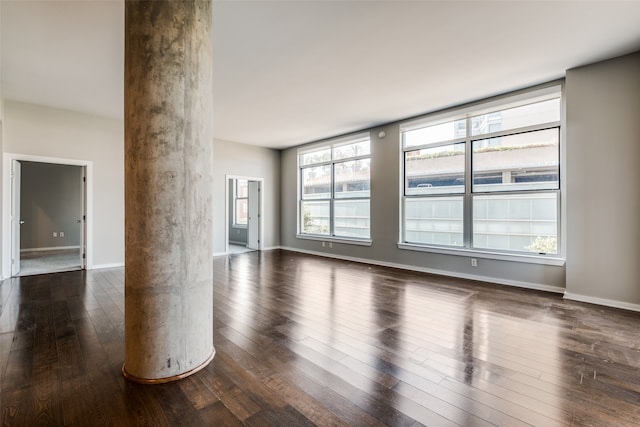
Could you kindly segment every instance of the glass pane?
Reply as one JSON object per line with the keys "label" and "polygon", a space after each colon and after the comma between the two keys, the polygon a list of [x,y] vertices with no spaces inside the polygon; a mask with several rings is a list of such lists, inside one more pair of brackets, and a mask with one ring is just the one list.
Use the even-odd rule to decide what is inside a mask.
{"label": "glass pane", "polygon": [[247,198],[248,196],[248,181],[239,179],[237,180],[236,181],[236,197],[239,198]]}
{"label": "glass pane", "polygon": [[449,197],[406,198],[404,209],[404,240],[408,243],[413,243],[443,245],[460,247],[464,245],[463,236],[463,196]]}
{"label": "glass pane", "polygon": [[344,162],[335,164],[335,198],[369,197],[370,193],[370,158],[360,160]]}
{"label": "glass pane", "polygon": [[522,194],[512,195],[506,194],[473,196],[473,246],[477,248],[551,254],[557,254],[557,193],[536,193],[534,194]]}
{"label": "glass pane", "polygon": [[322,166],[306,168],[302,169],[302,199],[325,199],[331,197],[331,165],[324,165]]}
{"label": "glass pane", "polygon": [[559,189],[559,129],[555,128],[541,131],[530,132],[502,137],[473,141],[473,192],[523,190],[550,189]]}
{"label": "glass pane", "polygon": [[472,136],[480,135],[541,124],[560,121],[560,99],[556,98],[550,100],[481,115],[477,116],[471,118],[471,132]]}
{"label": "glass pane", "polygon": [[367,198],[366,200],[345,200],[335,201],[334,206],[334,235],[341,237],[370,238],[370,202]]}
{"label": "glass pane", "polygon": [[410,147],[436,143],[450,141],[460,138],[464,138],[466,135],[466,120],[458,120],[403,132],[404,147]]}
{"label": "glass pane", "polygon": [[330,229],[330,201],[304,201],[301,203],[302,223],[302,233],[314,234],[329,235]]}
{"label": "glass pane", "polygon": [[465,143],[448,145],[405,152],[405,195],[436,194],[464,193]]}
{"label": "glass pane", "polygon": [[248,199],[236,199],[235,204],[235,224],[240,225],[246,225],[247,223]]}
{"label": "glass pane", "polygon": [[327,147],[313,152],[305,153],[300,155],[300,164],[301,166],[324,162],[331,160],[331,149]]}
{"label": "glass pane", "polygon": [[371,141],[367,140],[345,145],[334,147],[333,152],[333,159],[337,160],[365,155],[370,155],[370,142]]}

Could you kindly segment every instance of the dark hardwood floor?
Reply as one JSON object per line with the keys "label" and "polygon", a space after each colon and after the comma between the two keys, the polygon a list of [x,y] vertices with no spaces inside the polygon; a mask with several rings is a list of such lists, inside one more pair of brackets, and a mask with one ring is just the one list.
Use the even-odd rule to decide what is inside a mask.
{"label": "dark hardwood floor", "polygon": [[176,383],[146,386],[124,381],[120,371],[123,358],[123,269],[70,272],[10,279],[0,283],[0,402],[2,426],[66,425],[71,426],[224,426],[228,425],[279,426],[453,426],[526,426],[640,426],[640,314],[566,301],[558,295],[333,260],[276,250],[214,258],[215,359],[205,370]]}

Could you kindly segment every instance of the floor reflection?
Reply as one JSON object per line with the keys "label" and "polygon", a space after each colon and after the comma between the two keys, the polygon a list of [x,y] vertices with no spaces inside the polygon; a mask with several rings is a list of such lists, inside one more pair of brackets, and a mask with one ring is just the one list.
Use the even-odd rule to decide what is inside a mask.
{"label": "floor reflection", "polygon": [[474,369],[475,364],[474,361],[474,314],[473,298],[466,298],[466,307],[464,311],[462,334],[462,346],[461,351],[463,356],[464,368],[464,382],[469,385],[471,385],[473,381]]}
{"label": "floor reflection", "polygon": [[[376,267],[278,251],[273,254],[248,255],[252,261],[236,259],[228,264],[228,298],[232,306],[225,308],[229,315],[226,337],[257,357],[264,352],[276,351],[276,367],[290,370],[297,386],[310,390],[322,390],[342,405],[355,405],[360,415],[352,419],[354,425],[367,425],[382,421],[385,425],[421,424],[496,425],[560,425],[595,420],[615,419],[617,409],[602,409],[604,415],[594,413],[590,408],[594,398],[626,410],[631,419],[640,418],[639,409],[606,394],[624,382],[619,364],[640,363],[640,351],[631,351],[622,339],[619,346],[600,346],[598,339],[606,341],[601,329],[615,336],[614,330],[602,328],[595,316],[580,320],[586,314],[558,298],[546,294]],[[264,268],[261,262],[272,262],[277,257],[277,269]],[[626,338],[635,333],[627,329]]]}
{"label": "floor reflection", "polygon": [[309,256],[279,250],[214,258],[214,342],[217,356],[208,367],[181,382],[160,386],[135,386],[124,381],[121,371],[124,349],[124,269],[69,272],[0,281],[0,412],[2,425],[208,425],[222,422],[234,425],[306,425],[399,426],[442,425],[559,426],[563,425],[640,426],[640,346],[640,314],[562,300],[562,296]]}

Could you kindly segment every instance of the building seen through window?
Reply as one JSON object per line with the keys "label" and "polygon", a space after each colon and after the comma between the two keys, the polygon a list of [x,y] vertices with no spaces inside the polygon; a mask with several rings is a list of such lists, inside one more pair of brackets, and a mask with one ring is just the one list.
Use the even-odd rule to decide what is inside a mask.
{"label": "building seen through window", "polygon": [[234,226],[246,226],[248,221],[248,181],[244,179],[236,179],[234,182]]}
{"label": "building seen through window", "polygon": [[558,225],[560,169],[559,153],[560,135],[560,94],[558,92],[541,99],[526,101],[521,104],[480,114],[470,114],[435,123],[425,122],[404,127],[402,134],[404,161],[403,228],[402,239],[404,243],[447,246],[476,249],[547,254],[558,254]]}
{"label": "building seen through window", "polygon": [[299,155],[300,205],[300,234],[329,236],[358,239],[368,239],[370,235],[370,145],[369,134],[358,136],[329,145],[320,146],[306,150]]}

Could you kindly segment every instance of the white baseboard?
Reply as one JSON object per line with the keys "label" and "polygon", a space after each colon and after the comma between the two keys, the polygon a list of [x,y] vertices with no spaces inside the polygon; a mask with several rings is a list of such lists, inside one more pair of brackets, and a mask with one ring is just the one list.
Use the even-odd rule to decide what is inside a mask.
{"label": "white baseboard", "polygon": [[[217,257],[230,255],[232,253],[228,252],[215,252],[213,255],[213,257]],[[271,246],[273,247],[268,247],[260,249],[260,251],[267,251],[281,249],[281,247],[279,246]]]}
{"label": "white baseboard", "polygon": [[622,309],[638,312],[640,312],[640,304],[636,304],[615,300],[584,295],[568,292],[565,291],[564,296],[565,299],[582,302],[605,306]]}
{"label": "white baseboard", "polygon": [[21,253],[26,252],[35,252],[48,251],[63,250],[80,249],[80,245],[75,245],[77,246],[65,246],[49,247],[29,248],[21,249],[20,251]]}
{"label": "white baseboard", "polygon": [[556,293],[563,293],[565,289],[547,285],[529,282],[507,280],[499,278],[466,274],[442,270],[426,268],[416,266],[386,262],[382,261],[359,258],[326,253],[320,252],[303,250],[289,247],[281,247],[281,249],[286,250],[331,258],[357,262],[367,264],[396,268],[405,270],[421,272],[445,276],[479,281],[511,286],[535,290],[539,290]]}
{"label": "white baseboard", "polygon": [[88,270],[95,270],[113,268],[119,268],[124,267],[125,263],[112,263],[108,264],[99,264],[88,266],[85,268]]}

